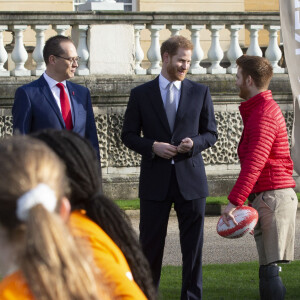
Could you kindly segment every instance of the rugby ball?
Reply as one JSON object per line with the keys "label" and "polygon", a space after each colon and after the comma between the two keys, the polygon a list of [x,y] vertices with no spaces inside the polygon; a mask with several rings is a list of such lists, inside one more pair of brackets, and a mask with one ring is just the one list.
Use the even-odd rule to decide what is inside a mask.
{"label": "rugby ball", "polygon": [[253,207],[247,206],[239,206],[241,207],[237,207],[233,212],[233,215],[235,219],[238,223],[238,225],[235,225],[231,219],[229,222],[229,226],[226,225],[223,220],[222,215],[219,219],[217,224],[217,228],[216,228],[219,235],[223,237],[232,239],[234,238],[238,238],[243,236],[247,233],[250,233],[254,228],[258,220],[258,213]]}

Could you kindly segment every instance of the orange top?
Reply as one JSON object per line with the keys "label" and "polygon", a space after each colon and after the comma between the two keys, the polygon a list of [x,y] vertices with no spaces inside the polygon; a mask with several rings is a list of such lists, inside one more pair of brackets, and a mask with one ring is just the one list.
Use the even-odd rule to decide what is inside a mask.
{"label": "orange top", "polygon": [[19,271],[18,271],[6,277],[0,282],[0,299],[3,300],[34,300],[34,297],[30,291],[24,278],[21,272]]}
{"label": "orange top", "polygon": [[101,270],[101,279],[105,281],[104,283],[110,286],[112,290],[112,294],[115,299],[129,300],[136,299],[140,300],[147,299],[133,279],[131,272],[125,257],[121,250],[107,234],[95,223],[86,216],[84,210],[78,210],[71,213],[69,224],[71,232],[75,237],[79,237],[86,241],[88,246],[91,247],[96,266]]}
{"label": "orange top", "polygon": [[[11,274],[6,277],[1,281],[0,282],[0,299],[3,300],[34,300],[36,299],[32,293],[31,292],[23,275],[21,271],[15,271],[17,272]],[[108,295],[110,294],[110,290],[99,290],[99,299],[104,300],[108,300],[112,298]]]}

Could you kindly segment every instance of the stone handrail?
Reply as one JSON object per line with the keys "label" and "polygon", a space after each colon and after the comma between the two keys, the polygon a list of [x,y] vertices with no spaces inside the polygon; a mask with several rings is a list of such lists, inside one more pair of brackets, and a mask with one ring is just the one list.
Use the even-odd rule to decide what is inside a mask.
{"label": "stone handrail", "polygon": [[[191,67],[189,73],[194,74],[215,74],[236,73],[235,61],[243,52],[239,40],[239,32],[245,29],[249,31],[250,37],[249,46],[243,49],[247,54],[263,56],[258,37],[260,30],[264,29],[268,31],[268,45],[264,54],[271,62],[275,73],[287,73],[286,69],[278,64],[283,56],[278,44],[278,34],[280,30],[280,22],[279,13],[275,12],[216,12],[184,13],[172,12],[168,13],[156,12],[45,12],[0,12],[0,76],[23,76],[40,75],[45,69],[42,53],[46,32],[52,28],[59,34],[65,34],[67,30],[72,30],[72,35],[77,46],[78,55],[82,58],[76,74],[81,75],[118,74],[122,75],[139,74],[158,74],[160,70],[160,32],[165,28],[169,29],[172,35],[177,35],[181,30],[186,30],[194,45]],[[30,28],[36,33],[34,50],[31,56],[36,64],[32,70],[26,69],[24,65],[28,58],[28,52],[24,38],[24,32]],[[6,69],[9,52],[2,36],[5,31],[13,32],[14,39],[12,46],[11,58],[15,67],[11,70]],[[142,48],[141,32],[150,31],[150,47],[145,54]],[[226,28],[230,33],[228,44],[228,49],[222,49],[220,42],[220,32]],[[210,33],[209,49],[203,49],[201,43],[201,34],[206,28]],[[103,57],[102,53],[111,53],[112,58]],[[104,64],[116,66],[111,67],[102,68]],[[226,66],[221,62],[226,61]]]}

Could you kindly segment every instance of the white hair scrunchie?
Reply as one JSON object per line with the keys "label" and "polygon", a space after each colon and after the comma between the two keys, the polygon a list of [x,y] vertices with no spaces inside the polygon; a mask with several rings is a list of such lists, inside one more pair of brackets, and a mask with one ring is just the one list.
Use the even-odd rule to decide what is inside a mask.
{"label": "white hair scrunchie", "polygon": [[17,209],[16,214],[19,220],[24,221],[28,220],[28,213],[31,208],[38,204],[42,204],[45,208],[46,210],[50,212],[54,212],[55,208],[56,208],[57,200],[56,196],[54,192],[47,184],[41,183],[34,188],[30,190],[21,196],[17,201]]}

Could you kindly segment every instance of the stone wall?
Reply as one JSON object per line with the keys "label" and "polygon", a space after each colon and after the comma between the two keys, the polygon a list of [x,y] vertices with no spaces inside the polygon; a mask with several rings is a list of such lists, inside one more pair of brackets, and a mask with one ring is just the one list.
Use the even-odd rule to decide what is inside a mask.
{"label": "stone wall", "polygon": [[73,0],[18,0],[0,0],[0,11],[32,11],[30,12],[37,11],[73,11]]}
{"label": "stone wall", "polygon": [[[144,76],[84,76],[73,78],[74,82],[87,86],[91,92],[99,139],[105,192],[112,198],[124,199],[137,197],[138,187],[139,165],[140,157],[122,144],[120,137],[123,119],[130,91],[134,87],[155,78],[155,76],[146,75]],[[238,108],[240,102],[235,85],[235,75],[225,74],[227,75],[188,75],[189,79],[206,84],[210,87],[218,126],[219,138],[215,146],[203,152],[211,195],[226,195],[232,187],[239,172],[239,165],[236,151],[238,142],[243,128]],[[0,78],[0,136],[10,135],[12,131],[11,107],[13,102],[14,93],[17,87],[30,81],[37,77],[23,78],[10,77],[12,78]],[[291,135],[293,116],[293,106],[288,74],[281,75],[275,74],[270,86],[274,97],[281,107],[287,123],[289,135]]]}
{"label": "stone wall", "polygon": [[141,11],[185,11],[185,12],[190,11],[244,11],[244,0],[185,0],[137,0],[139,9]]}

